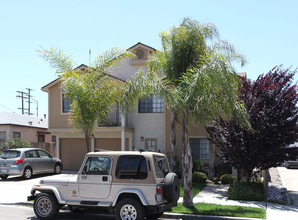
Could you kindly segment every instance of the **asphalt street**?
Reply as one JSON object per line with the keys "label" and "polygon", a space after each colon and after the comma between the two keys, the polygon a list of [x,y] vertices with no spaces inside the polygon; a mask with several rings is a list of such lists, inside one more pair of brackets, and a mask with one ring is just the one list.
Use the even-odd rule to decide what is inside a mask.
{"label": "asphalt street", "polygon": [[[38,220],[38,219],[35,214],[32,207],[17,206],[9,205],[0,205],[0,220]],[[102,215],[86,213],[82,214],[76,213],[76,214],[69,212],[71,211],[66,211],[61,210],[55,219],[56,220],[70,220],[74,219],[79,220],[87,220],[85,219],[92,220],[99,220],[97,219],[106,220],[115,220],[115,217],[113,216]]]}

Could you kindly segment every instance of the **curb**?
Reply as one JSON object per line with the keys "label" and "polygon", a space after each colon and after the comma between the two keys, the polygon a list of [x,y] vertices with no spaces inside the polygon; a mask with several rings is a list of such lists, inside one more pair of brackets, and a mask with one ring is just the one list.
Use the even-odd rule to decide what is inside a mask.
{"label": "curb", "polygon": [[261,220],[263,219],[254,218],[250,218],[234,217],[220,216],[216,216],[198,215],[187,214],[169,213],[164,213],[161,219],[166,218],[174,219],[191,220],[198,220],[196,219],[205,220],[241,220]]}

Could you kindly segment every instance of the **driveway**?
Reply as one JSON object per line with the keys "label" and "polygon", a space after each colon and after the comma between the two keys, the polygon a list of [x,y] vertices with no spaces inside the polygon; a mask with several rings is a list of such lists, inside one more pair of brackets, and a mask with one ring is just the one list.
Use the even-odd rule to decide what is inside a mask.
{"label": "driveway", "polygon": [[282,182],[283,187],[287,188],[290,197],[291,203],[292,205],[297,206],[298,206],[298,169],[287,169],[284,167],[279,167],[277,168]]}

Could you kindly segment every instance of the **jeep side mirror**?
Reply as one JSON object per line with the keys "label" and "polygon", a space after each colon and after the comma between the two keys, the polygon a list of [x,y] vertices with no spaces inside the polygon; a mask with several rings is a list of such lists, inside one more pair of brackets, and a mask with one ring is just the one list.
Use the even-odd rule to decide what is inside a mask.
{"label": "jeep side mirror", "polygon": [[86,164],[83,169],[82,172],[82,174],[87,174],[87,164]]}

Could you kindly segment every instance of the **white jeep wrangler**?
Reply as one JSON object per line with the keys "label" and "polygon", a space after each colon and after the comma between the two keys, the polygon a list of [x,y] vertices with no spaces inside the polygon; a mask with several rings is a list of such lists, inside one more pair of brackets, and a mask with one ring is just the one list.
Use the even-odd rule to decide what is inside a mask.
{"label": "white jeep wrangler", "polygon": [[61,177],[42,179],[39,185],[33,185],[31,192],[31,196],[28,196],[28,200],[34,200],[34,211],[39,219],[51,219],[58,214],[60,208],[67,205],[71,211],[87,210],[107,210],[116,215],[116,219],[134,219],[138,220],[149,219],[155,219],[161,216],[164,211],[168,210],[177,205],[177,201],[179,197],[179,181],[176,174],[170,172],[169,166],[167,158],[164,154],[152,152],[132,151],[106,151],[104,152],[93,152],[87,154],[77,175],[66,177]]}

